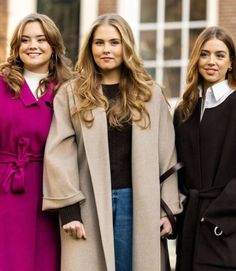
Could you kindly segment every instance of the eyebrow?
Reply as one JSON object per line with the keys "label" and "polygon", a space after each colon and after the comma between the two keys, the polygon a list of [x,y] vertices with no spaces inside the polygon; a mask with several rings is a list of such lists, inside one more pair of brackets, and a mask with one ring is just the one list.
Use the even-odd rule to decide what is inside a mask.
{"label": "eyebrow", "polygon": [[[41,35],[36,35],[37,38],[43,37],[47,37],[43,34]],[[26,37],[27,38],[31,36],[27,35],[22,35],[22,37]]]}
{"label": "eyebrow", "polygon": [[[117,41],[115,40],[121,41],[121,39],[119,38],[111,38],[113,39],[109,39],[109,41]],[[105,39],[99,38],[94,38],[93,40],[97,41],[98,40],[104,41],[103,40]]]}
{"label": "eyebrow", "polygon": [[[223,53],[227,54],[227,52],[223,50],[219,50],[215,52],[218,53]],[[210,52],[210,51],[205,49],[201,49],[201,52]]]}

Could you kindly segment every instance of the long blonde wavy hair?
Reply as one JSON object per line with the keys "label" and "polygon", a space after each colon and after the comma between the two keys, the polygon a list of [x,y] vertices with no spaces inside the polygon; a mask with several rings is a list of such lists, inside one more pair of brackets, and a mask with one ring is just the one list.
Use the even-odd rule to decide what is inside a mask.
{"label": "long blonde wavy hair", "polygon": [[[120,16],[116,14],[105,14],[100,16],[95,20],[84,39],[76,65],[76,70],[78,73],[76,88],[77,93],[80,103],[79,102],[78,112],[80,115],[82,123],[88,127],[93,125],[94,118],[92,114],[92,110],[97,107],[102,107],[107,111],[109,124],[113,127],[122,127],[125,122],[136,121],[140,127],[147,128],[150,124],[150,116],[144,104],[152,98],[152,91],[153,81],[151,77],[144,68],[142,60],[138,56],[135,50],[135,44],[133,34],[131,29],[127,22]],[[103,24],[107,24],[116,28],[120,34],[123,50],[123,60],[119,85],[121,95],[113,105],[109,108],[108,102],[105,96],[100,92],[103,77],[102,73],[99,69],[94,60],[91,47],[94,34],[97,28]]]}
{"label": "long blonde wavy hair", "polygon": [[216,26],[212,26],[207,28],[201,32],[197,39],[195,43],[192,51],[190,57],[189,63],[187,68],[186,85],[182,100],[179,105],[177,109],[181,115],[182,121],[186,121],[192,114],[194,110],[198,100],[199,96],[198,85],[203,83],[203,79],[199,73],[198,67],[198,63],[203,45],[209,40],[215,38],[223,42],[228,48],[232,65],[232,70],[227,72],[226,77],[228,81],[229,86],[234,89],[236,88],[236,54],[235,47],[233,39],[229,33],[224,28]]}
{"label": "long blonde wavy hair", "polygon": [[24,70],[24,64],[19,56],[19,49],[21,44],[22,36],[25,27],[28,23],[33,22],[39,22],[42,28],[45,35],[47,41],[52,48],[53,53],[49,64],[49,72],[47,77],[40,81],[39,88],[41,95],[47,87],[50,82],[54,81],[56,84],[54,90],[55,92],[61,84],[72,77],[72,64],[70,59],[66,57],[65,52],[65,48],[63,40],[59,30],[53,21],[46,15],[37,13],[33,13],[23,18],[19,23],[15,29],[10,44],[10,54],[6,62],[0,65],[0,74],[4,79],[9,86],[11,90],[15,93],[15,97],[19,96],[24,80],[23,74]]}

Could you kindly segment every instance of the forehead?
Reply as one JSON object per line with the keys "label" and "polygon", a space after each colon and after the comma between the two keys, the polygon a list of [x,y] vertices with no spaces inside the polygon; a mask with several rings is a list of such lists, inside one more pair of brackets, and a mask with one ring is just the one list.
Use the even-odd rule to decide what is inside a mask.
{"label": "forehead", "polygon": [[229,52],[229,50],[225,43],[222,41],[216,38],[212,38],[214,39],[211,39],[205,42],[202,47],[202,50],[217,51],[222,51]]}
{"label": "forehead", "polygon": [[41,25],[38,21],[34,21],[36,22],[30,22],[26,23],[26,24],[23,29],[22,35],[30,35],[35,34],[40,35],[38,34],[43,35],[44,35],[44,33],[43,29]]}
{"label": "forehead", "polygon": [[119,32],[116,27],[113,26],[108,24],[104,24],[99,26],[98,26],[95,31],[93,37],[93,39],[121,39],[121,36]]}

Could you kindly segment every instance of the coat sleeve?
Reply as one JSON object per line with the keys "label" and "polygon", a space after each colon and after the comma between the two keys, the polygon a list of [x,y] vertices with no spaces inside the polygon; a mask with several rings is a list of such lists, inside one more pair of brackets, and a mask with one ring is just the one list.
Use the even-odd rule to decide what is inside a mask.
{"label": "coat sleeve", "polygon": [[[160,175],[161,175],[177,163],[176,155],[175,142],[175,137],[172,117],[169,110],[167,103],[164,98],[160,90],[160,103],[159,134],[159,161]],[[179,193],[177,179],[177,173],[173,173],[168,179],[167,178],[161,186],[161,197],[166,203],[173,213],[174,214],[178,214],[184,209],[182,204],[183,200],[183,196]],[[166,215],[162,209],[161,211],[161,217]]]}
{"label": "coat sleeve", "polygon": [[84,194],[80,191],[78,161],[77,157],[78,155],[78,148],[70,112],[72,106],[69,102],[69,94],[73,86],[69,83],[60,88],[54,99],[54,114],[45,148],[43,182],[43,210],[56,209],[74,204],[85,200]]}

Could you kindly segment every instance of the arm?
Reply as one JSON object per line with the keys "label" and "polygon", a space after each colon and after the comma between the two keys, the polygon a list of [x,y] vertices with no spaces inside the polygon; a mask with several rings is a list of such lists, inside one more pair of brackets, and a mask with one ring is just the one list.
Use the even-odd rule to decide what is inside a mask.
{"label": "arm", "polygon": [[[160,176],[177,163],[176,155],[175,142],[175,135],[174,131],[173,122],[170,112],[166,103],[163,97],[161,97],[160,106],[159,134],[159,156]],[[161,197],[166,203],[174,214],[177,214],[181,212],[183,208],[180,198],[182,196],[179,194],[177,178],[177,173],[174,173],[165,180],[161,186]],[[166,215],[162,210],[161,217],[166,216]]]}
{"label": "arm", "polygon": [[[54,114],[45,149],[44,164],[43,196],[43,210],[60,209],[61,214],[63,207],[72,206],[77,203],[81,203],[85,198],[80,189],[78,164],[77,155],[78,155],[77,151],[78,147],[75,136],[75,131],[72,122],[71,116],[72,104],[70,104],[69,93],[72,89],[71,83],[66,85],[62,86],[56,95],[54,101]],[[80,207],[76,209],[80,212]],[[80,216],[79,212],[76,217]]]}
{"label": "arm", "polygon": [[[173,123],[168,107],[163,97],[161,95],[160,106],[159,133],[159,153],[160,175],[161,175],[176,164],[177,160],[176,161],[175,139]],[[178,190],[177,175],[178,174],[174,173],[165,180],[161,186],[161,197],[169,207],[173,214],[177,214],[181,212],[183,208],[181,201],[181,197]],[[162,228],[161,235],[167,235],[171,233],[173,229],[170,230],[170,222],[166,216],[166,214],[162,208],[161,210],[161,222]]]}
{"label": "arm", "polygon": [[64,207],[59,209],[59,215],[61,219],[61,223],[63,228],[65,232],[72,236],[72,237],[76,239],[80,239],[81,238],[86,239],[86,235],[84,227],[81,216],[80,205],[80,203],[77,203],[72,205]]}

